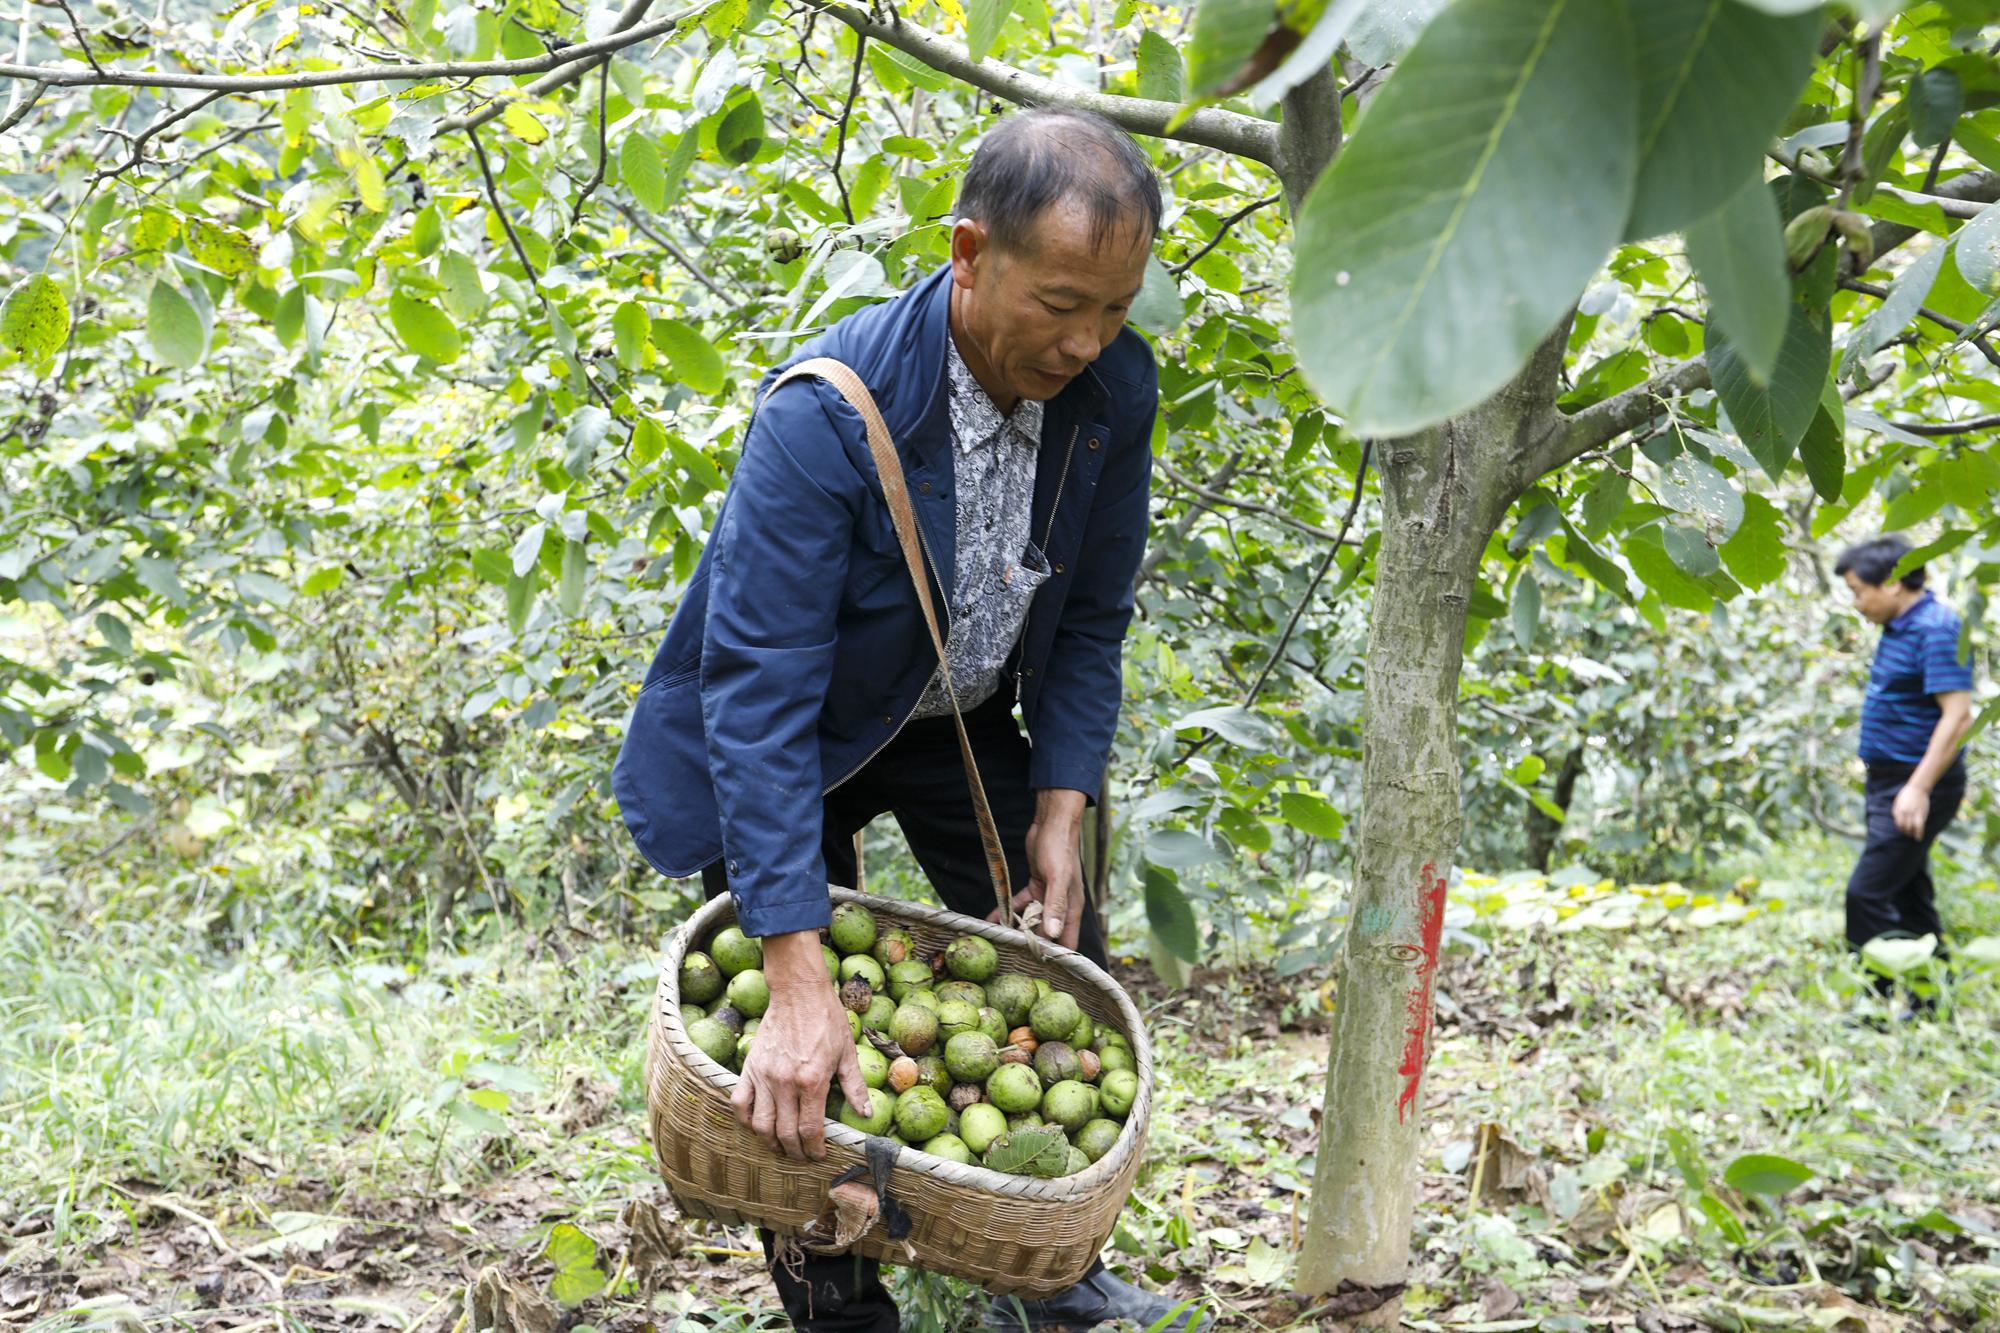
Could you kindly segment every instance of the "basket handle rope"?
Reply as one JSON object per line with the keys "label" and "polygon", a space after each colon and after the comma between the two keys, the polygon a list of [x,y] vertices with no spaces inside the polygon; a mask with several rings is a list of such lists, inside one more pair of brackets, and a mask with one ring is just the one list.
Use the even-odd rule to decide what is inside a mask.
{"label": "basket handle rope", "polygon": [[765,397],[793,378],[818,377],[832,385],[861,416],[884,495],[938,660],[946,694],[954,719],[977,822],[999,911],[997,919],[1002,926],[1014,927],[1011,883],[1002,842],[975,762],[969,737],[951,678],[946,642],[925,570],[929,555],[920,538],[901,463],[892,437],[867,387],[852,368],[833,358],[819,357],[802,361],[781,374],[766,392]]}

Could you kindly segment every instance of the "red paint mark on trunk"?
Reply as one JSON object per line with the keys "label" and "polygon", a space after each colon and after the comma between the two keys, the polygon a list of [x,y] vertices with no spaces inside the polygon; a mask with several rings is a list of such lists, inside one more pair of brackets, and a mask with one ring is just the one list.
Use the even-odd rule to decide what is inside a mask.
{"label": "red paint mark on trunk", "polygon": [[1441,939],[1447,884],[1447,876],[1434,876],[1434,863],[1426,863],[1422,869],[1419,890],[1421,901],[1421,939],[1422,959],[1418,966],[1417,979],[1408,994],[1406,1040],[1399,1070],[1405,1082],[1398,1103],[1399,1124],[1405,1119],[1408,1111],[1416,1102],[1434,1016],[1433,986]]}

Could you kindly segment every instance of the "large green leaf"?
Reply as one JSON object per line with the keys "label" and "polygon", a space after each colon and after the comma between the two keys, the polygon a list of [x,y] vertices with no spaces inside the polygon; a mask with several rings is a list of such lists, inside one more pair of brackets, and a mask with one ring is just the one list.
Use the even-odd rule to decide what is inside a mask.
{"label": "large green leaf", "polygon": [[451,316],[458,321],[475,320],[487,306],[487,296],[477,267],[467,255],[454,251],[441,256],[439,269],[444,288],[442,295],[443,304]]}
{"label": "large green leaf", "polygon": [[1177,47],[1163,35],[1149,29],[1142,34],[1136,53],[1138,93],[1140,97],[1177,103],[1183,100],[1185,78],[1182,57]]}
{"label": "large green leaf", "polygon": [[1714,211],[1753,177],[1767,143],[1780,126],[1811,69],[1823,21],[1812,11],[1784,17],[1760,12],[1732,0],[1624,0],[1632,22],[1639,79],[1639,171],[1626,238],[1639,239],[1680,229]]}
{"label": "large green leaf", "polygon": [[1689,225],[1686,233],[1687,255],[1708,295],[1711,320],[1724,332],[1741,356],[1755,383],[1767,384],[1775,368],[1789,313],[1789,284],[1782,230],[1775,196],[1761,178],[1753,177],[1715,211]]}
{"label": "large green leaf", "polygon": [[148,333],[156,354],[165,363],[183,369],[191,368],[199,362],[204,354],[207,337],[199,312],[178,286],[162,275],[154,281],[148,301]]}
{"label": "large green leaf", "polygon": [[1945,243],[1936,242],[1911,263],[1897,279],[1882,302],[1849,337],[1840,362],[1840,375],[1845,378],[1858,362],[1871,355],[1915,319],[1938,277],[1948,248]]}
{"label": "large green leaf", "polygon": [[37,273],[24,278],[10,290],[0,310],[0,345],[31,361],[37,361],[61,347],[67,339],[71,322],[68,302],[59,285],[46,275]]}
{"label": "large green leaf", "polygon": [[1720,547],[1719,553],[1724,565],[1739,582],[1754,588],[1773,583],[1783,575],[1786,561],[1781,512],[1768,500],[1754,492],[1743,494],[1744,516],[1734,535]]}
{"label": "large green leaf", "polygon": [[766,135],[766,125],[763,106],[754,93],[743,98],[725,114],[716,131],[716,147],[718,155],[726,162],[740,166],[749,163],[763,148]]}
{"label": "large green leaf", "polygon": [[1197,962],[1200,956],[1199,935],[1192,910],[1172,871],[1150,863],[1144,866],[1143,877],[1144,897],[1148,921],[1153,931],[1176,956],[1187,962]]}
{"label": "large green leaf", "polygon": [[398,291],[388,298],[390,322],[398,336],[409,350],[438,364],[446,364],[457,359],[463,349],[463,339],[449,316],[428,301]]}
{"label": "large green leaf", "polygon": [[1910,132],[1915,143],[1922,147],[1935,147],[1949,135],[1965,104],[1965,90],[1958,74],[1952,68],[1937,66],[1913,75],[1908,82],[1905,99],[1909,108]]}
{"label": "large green leaf", "polygon": [[1197,0],[1187,58],[1187,84],[1196,96],[1206,98],[1246,86],[1263,72],[1250,70],[1252,59],[1262,49],[1277,18],[1277,0]]}
{"label": "large green leaf", "polygon": [[1824,383],[1820,407],[1800,444],[1800,460],[1815,491],[1822,499],[1831,502],[1840,499],[1846,470],[1844,402],[1835,383],[1830,380]]}
{"label": "large green leaf", "polygon": [[1482,401],[1506,382],[1564,313],[1620,234],[1630,201],[1635,124],[1630,39],[1622,8],[1595,0],[1461,0],[1435,19],[1400,65],[1339,157],[1317,183],[1301,211],[1295,245],[1294,320],[1301,369],[1358,434],[1394,436],[1422,428]]}
{"label": "large green leaf", "polygon": [[993,46],[1013,7],[1013,0],[966,0],[968,52],[972,60],[979,61],[984,59]]}
{"label": "large green leaf", "polygon": [[649,210],[656,212],[663,210],[666,204],[666,180],[664,167],[657,143],[650,136],[640,133],[626,135],[619,152],[619,170],[621,179],[636,201]]}
{"label": "large green leaf", "polygon": [[627,301],[620,304],[613,316],[613,327],[615,350],[618,362],[628,371],[637,371],[641,366],[650,328],[645,312],[636,302]]}
{"label": "large green leaf", "polygon": [[700,394],[711,395],[721,390],[725,377],[725,367],[720,353],[700,332],[682,321],[671,319],[657,319],[652,322],[653,343],[665,355],[674,377]]}
{"label": "large green leaf", "polygon": [[1541,615],[1542,599],[1539,584],[1530,569],[1524,569],[1516,584],[1510,604],[1510,618],[1513,635],[1518,646],[1524,651],[1532,650]]}
{"label": "large green leaf", "polygon": [[1984,208],[1958,232],[1954,243],[1955,259],[1960,275],[1975,289],[1988,296],[2000,296],[2000,204],[1992,204]]}
{"label": "large green leaf", "polygon": [[1713,593],[1699,578],[1684,571],[1666,547],[1661,529],[1648,526],[1630,537],[1623,543],[1622,550],[1635,573],[1669,605],[1697,612],[1708,612],[1713,606]]}
{"label": "large green leaf", "polygon": [[1811,1169],[1791,1159],[1771,1154],[1747,1154],[1732,1161],[1723,1173],[1723,1180],[1729,1187],[1747,1193],[1770,1195],[1780,1195],[1812,1178],[1813,1173]]}
{"label": "large green leaf", "polygon": [[1710,331],[1706,351],[1714,387],[1742,441],[1772,480],[1780,479],[1819,407],[1821,392],[1831,358],[1830,336],[1825,325],[1798,302],[1792,302],[1776,367],[1767,385],[1758,385],[1746,361],[1721,330]]}

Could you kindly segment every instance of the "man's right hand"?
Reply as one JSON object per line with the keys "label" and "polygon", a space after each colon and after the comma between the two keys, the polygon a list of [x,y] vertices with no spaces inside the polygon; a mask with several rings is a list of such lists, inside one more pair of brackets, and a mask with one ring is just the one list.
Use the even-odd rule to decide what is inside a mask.
{"label": "man's right hand", "polygon": [[762,1018],[732,1100],[739,1121],[789,1157],[820,1159],[824,1153],[824,1122],[828,1088],[836,1076],[848,1101],[869,1106],[870,1091],[863,1080],[850,1024],[828,976],[817,931],[802,931],[763,939],[764,969],[771,996],[769,1009]]}

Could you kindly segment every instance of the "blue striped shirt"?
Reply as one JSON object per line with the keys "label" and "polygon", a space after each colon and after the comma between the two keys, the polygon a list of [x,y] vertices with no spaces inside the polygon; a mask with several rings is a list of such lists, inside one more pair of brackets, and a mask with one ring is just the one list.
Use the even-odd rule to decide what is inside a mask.
{"label": "blue striped shirt", "polygon": [[1959,659],[1960,617],[1926,589],[1916,602],[1884,627],[1873,661],[1866,695],[1862,708],[1859,753],[1864,762],[1921,763],[1942,713],[1935,695],[1972,689],[1971,665]]}

